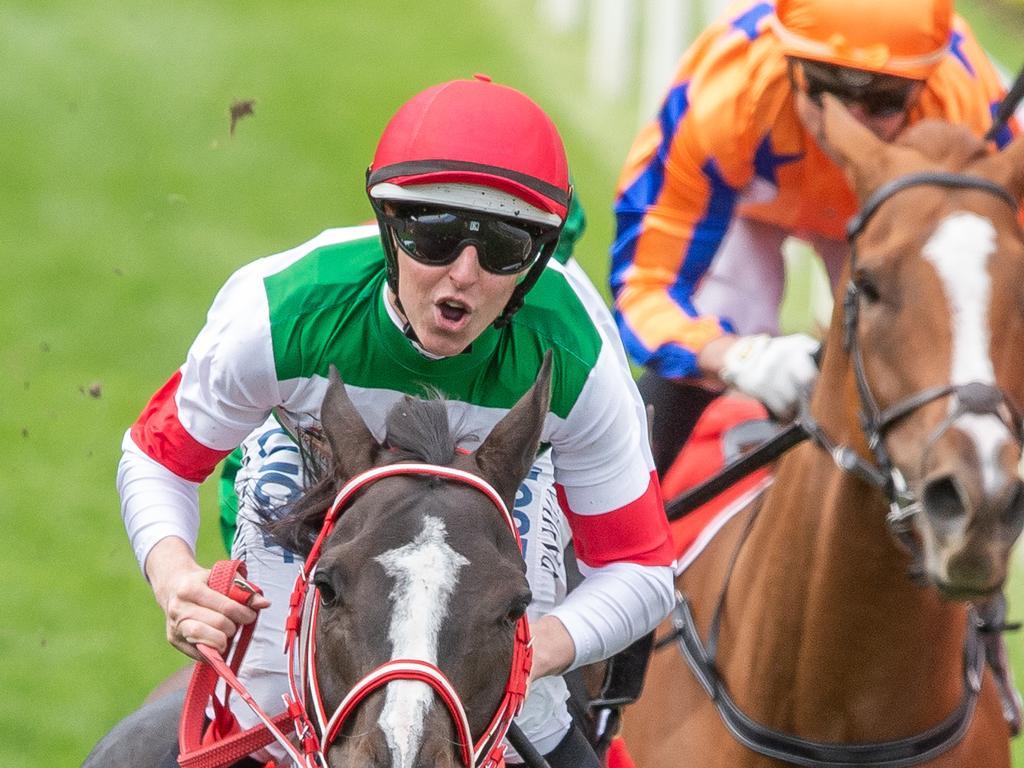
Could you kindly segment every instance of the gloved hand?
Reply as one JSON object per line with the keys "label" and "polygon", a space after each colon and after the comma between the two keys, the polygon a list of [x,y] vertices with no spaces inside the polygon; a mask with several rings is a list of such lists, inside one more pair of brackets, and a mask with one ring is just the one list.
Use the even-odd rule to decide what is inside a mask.
{"label": "gloved hand", "polygon": [[785,419],[795,416],[801,392],[809,388],[818,375],[818,369],[813,357],[819,346],[819,342],[804,334],[773,337],[762,334],[741,337],[724,353],[720,376],[724,382],[759,400],[778,418]]}

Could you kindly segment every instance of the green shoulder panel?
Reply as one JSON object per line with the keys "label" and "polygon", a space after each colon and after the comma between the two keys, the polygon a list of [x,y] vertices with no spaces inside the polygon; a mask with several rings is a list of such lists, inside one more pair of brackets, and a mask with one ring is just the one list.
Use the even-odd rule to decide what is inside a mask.
{"label": "green shoulder panel", "polygon": [[269,309],[272,339],[278,378],[284,380],[305,377],[315,374],[326,376],[330,360],[324,361],[324,352],[335,347],[341,329],[345,330],[344,336],[354,340],[367,338],[366,313],[360,310],[370,302],[372,293],[382,291],[384,276],[384,259],[379,237],[375,235],[325,246],[311,251],[285,269],[264,279]]}
{"label": "green shoulder panel", "polygon": [[532,382],[547,350],[552,350],[555,367],[553,382],[551,411],[564,419],[574,406],[600,355],[602,340],[584,305],[563,274],[554,268],[547,268],[527,297],[525,304],[513,318],[510,327],[519,353],[513,357],[523,356],[523,349],[531,349],[530,361],[524,366],[524,375]]}
{"label": "green shoulder panel", "polygon": [[551,410],[558,416],[568,416],[600,354],[601,340],[581,301],[557,266],[545,270],[512,322],[503,329],[488,328],[465,354],[433,361],[420,354],[389,318],[381,300],[385,280],[383,254],[377,236],[316,248],[282,271],[265,278],[277,375],[280,380],[325,376],[333,363],[347,384],[367,388],[382,388],[422,397],[430,387],[441,391],[445,396],[482,407],[509,408],[531,387],[547,350],[553,350],[555,368]]}

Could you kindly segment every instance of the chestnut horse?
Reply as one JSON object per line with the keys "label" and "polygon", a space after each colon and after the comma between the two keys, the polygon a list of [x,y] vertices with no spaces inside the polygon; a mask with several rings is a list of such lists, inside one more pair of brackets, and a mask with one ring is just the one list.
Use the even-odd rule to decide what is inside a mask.
{"label": "chestnut horse", "polygon": [[850,226],[851,253],[845,301],[837,301],[819,380],[802,418],[811,438],[781,458],[774,483],[758,500],[735,515],[676,580],[683,599],[651,662],[645,693],[624,715],[624,737],[638,768],[744,768],[754,766],[927,766],[1003,768],[1009,765],[1009,733],[990,671],[983,665],[971,602],[997,594],[1006,580],[1012,547],[1024,523],[1024,492],[1019,474],[1022,424],[1015,404],[1024,403],[1024,237],[1016,214],[1024,191],[1024,137],[995,155],[964,129],[937,122],[921,123],[888,146],[857,122],[835,99],[827,98],[819,143],[845,170],[863,207]]}

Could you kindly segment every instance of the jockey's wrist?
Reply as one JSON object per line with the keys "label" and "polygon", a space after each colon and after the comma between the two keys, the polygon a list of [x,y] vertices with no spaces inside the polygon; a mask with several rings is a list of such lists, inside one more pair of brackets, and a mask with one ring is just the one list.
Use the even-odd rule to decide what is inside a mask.
{"label": "jockey's wrist", "polygon": [[575,661],[576,651],[575,644],[562,622],[554,616],[547,614],[531,624],[533,654],[533,660],[530,676],[531,681],[542,677],[559,674],[567,669]]}
{"label": "jockey's wrist", "polygon": [[706,377],[713,378],[722,383],[721,373],[727,351],[735,344],[739,337],[729,334],[718,337],[709,342],[698,352],[697,361],[702,372]]}
{"label": "jockey's wrist", "polygon": [[165,607],[166,597],[164,593],[168,584],[183,571],[199,569],[199,565],[196,561],[191,547],[181,538],[174,536],[168,536],[157,542],[151,549],[147,556],[144,569],[147,578],[161,607]]}

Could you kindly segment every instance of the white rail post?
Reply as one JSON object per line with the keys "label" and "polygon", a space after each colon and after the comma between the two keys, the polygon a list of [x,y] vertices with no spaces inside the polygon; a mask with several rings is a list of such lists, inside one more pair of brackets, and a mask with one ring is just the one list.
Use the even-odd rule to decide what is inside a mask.
{"label": "white rail post", "polygon": [[723,14],[725,10],[734,0],[703,0],[703,23],[705,26]]}
{"label": "white rail post", "polygon": [[538,0],[538,12],[545,24],[553,31],[557,33],[566,33],[574,30],[579,27],[583,16],[583,0]]}
{"label": "white rail post", "polygon": [[646,122],[652,116],[665,92],[677,61],[685,46],[694,36],[692,13],[693,4],[688,0],[645,0],[641,50],[641,90],[639,102],[639,117],[641,122]]}
{"label": "white rail post", "polygon": [[587,77],[590,90],[612,101],[624,95],[628,86],[633,82],[634,54],[635,4],[629,0],[592,0],[590,8],[587,60]]}

